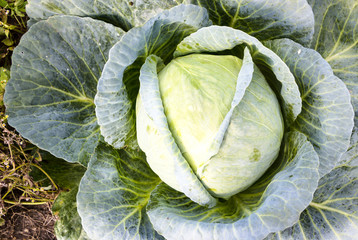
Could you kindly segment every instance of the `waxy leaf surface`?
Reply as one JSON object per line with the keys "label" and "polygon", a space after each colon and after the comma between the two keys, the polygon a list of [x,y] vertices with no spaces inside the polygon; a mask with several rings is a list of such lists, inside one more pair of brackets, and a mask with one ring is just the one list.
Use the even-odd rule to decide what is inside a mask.
{"label": "waxy leaf surface", "polygon": [[104,1],[90,0],[28,0],[29,3],[26,9],[29,16],[33,21],[42,20],[54,15],[71,15],[83,17],[90,17],[108,22],[123,29],[123,30],[127,31],[133,27],[143,25],[148,20],[164,10],[168,9],[181,3],[182,0],[126,0],[127,1],[119,0]]}
{"label": "waxy leaf surface", "polygon": [[313,145],[320,158],[320,174],[322,176],[331,171],[344,152],[347,150],[353,125],[353,119],[354,113],[350,101],[350,96],[346,86],[339,78],[334,75],[330,65],[315,51],[304,47],[287,39],[268,41],[265,45],[281,57],[294,75],[301,93],[302,103],[302,111],[295,121],[294,128],[304,133]]}
{"label": "waxy leaf surface", "polygon": [[313,0],[308,0],[313,9],[315,17],[315,32],[311,47],[320,53],[331,66],[335,75],[342,79],[350,91],[352,102],[355,112],[355,125],[358,121],[358,80],[358,30],[357,26],[358,18],[358,0],[327,0],[323,1]]}
{"label": "waxy leaf surface", "polygon": [[341,160],[333,170],[321,179],[313,200],[305,211],[302,212],[300,219],[295,225],[281,232],[270,235],[267,239],[288,239],[292,240],[315,239],[330,239],[334,240],[339,239],[350,240],[354,240],[358,234],[358,145],[358,133],[356,128],[352,136],[351,145],[349,149],[343,156]]}
{"label": "waxy leaf surface", "polygon": [[103,22],[86,18],[63,16],[57,16],[41,22],[33,26],[23,37],[19,45],[15,50],[12,59],[14,63],[11,69],[11,79],[7,85],[4,100],[9,118],[9,124],[16,128],[18,132],[37,146],[50,152],[57,157],[73,162],[79,162],[86,166],[100,138],[99,128],[95,114],[94,97],[96,93],[97,83],[108,55],[109,50],[121,37],[123,31]]}
{"label": "waxy leaf surface", "polygon": [[112,48],[109,55],[109,59],[105,66],[101,77],[98,84],[98,91],[95,99],[96,109],[96,113],[102,134],[107,142],[116,148],[127,146],[134,149],[136,148],[135,124],[135,102],[139,89],[139,77],[140,69],[148,55],[154,54],[162,58],[165,62],[170,61],[177,44],[185,37],[199,28],[210,24],[206,11],[204,9],[194,5],[182,5],[163,12],[146,23],[143,27],[133,28]]}
{"label": "waxy leaf surface", "polygon": [[101,143],[98,147],[95,155],[91,160],[87,171],[81,181],[79,192],[77,198],[78,211],[82,219],[82,224],[89,237],[96,240],[109,239],[155,239],[162,240],[163,238],[154,230],[145,210],[151,192],[161,181],[151,170],[145,160],[145,156],[142,151],[135,150],[131,151],[123,150],[117,150],[110,146]]}

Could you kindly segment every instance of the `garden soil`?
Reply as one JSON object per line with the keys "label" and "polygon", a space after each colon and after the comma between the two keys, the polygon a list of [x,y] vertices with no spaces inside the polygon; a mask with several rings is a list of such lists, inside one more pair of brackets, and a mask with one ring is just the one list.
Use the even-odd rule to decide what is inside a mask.
{"label": "garden soil", "polygon": [[44,205],[26,206],[15,206],[9,209],[7,213],[4,217],[5,221],[4,225],[0,226],[0,239],[3,240],[55,240],[54,228],[55,218],[51,213],[49,204],[42,204]]}

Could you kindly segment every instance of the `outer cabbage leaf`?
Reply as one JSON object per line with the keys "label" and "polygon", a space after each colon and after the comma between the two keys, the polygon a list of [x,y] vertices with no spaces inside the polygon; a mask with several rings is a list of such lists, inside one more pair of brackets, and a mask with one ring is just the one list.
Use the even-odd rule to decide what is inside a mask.
{"label": "outer cabbage leaf", "polygon": [[239,104],[243,98],[245,94],[246,90],[250,84],[254,75],[255,78],[257,76],[252,74],[254,74],[254,64],[250,53],[247,47],[244,51],[243,63],[238,76],[237,80],[236,91],[234,95],[233,101],[232,101],[230,110],[229,110],[220,126],[219,130],[213,141],[209,151],[209,157],[216,155],[219,151],[225,135],[229,126],[231,117],[232,117],[234,110]]}
{"label": "outer cabbage leaf", "polygon": [[[78,185],[86,170],[86,168],[77,163],[70,163],[60,159],[56,158],[47,152],[41,151],[41,155],[42,159],[41,163],[41,167],[51,178],[62,191],[57,197],[52,207],[53,214],[57,216],[57,219],[54,227],[57,239],[70,240],[84,240],[89,239],[82,227],[80,217],[77,212],[76,195],[78,191]],[[30,174],[37,181],[41,181],[44,187],[45,185],[53,185],[40,169],[34,168]],[[44,178],[47,181],[43,181]]]}
{"label": "outer cabbage leaf", "polygon": [[58,217],[54,227],[55,232],[57,240],[86,240],[91,239],[87,235],[83,228],[81,223],[81,219],[77,211],[77,201],[76,197],[78,190],[78,186],[67,192],[62,192],[56,199],[52,208],[52,212]]}
{"label": "outer cabbage leaf", "polygon": [[105,141],[109,143],[116,148],[120,148],[126,145],[132,148],[136,148],[135,135],[135,100],[137,96],[139,88],[139,72],[147,56],[154,54],[160,57],[166,61],[170,60],[177,44],[185,37],[199,28],[210,24],[206,10],[194,5],[183,5],[173,8],[160,14],[146,23],[143,27],[131,29],[128,33],[124,35],[123,39],[119,42],[111,49],[109,59],[105,66],[101,77],[98,84],[98,91],[95,99],[96,109],[96,113],[101,130],[101,134],[105,137]]}
{"label": "outer cabbage leaf", "polygon": [[91,159],[88,169],[81,181],[77,199],[78,211],[82,219],[82,224],[89,237],[96,240],[105,239],[164,239],[156,233],[146,213],[145,207],[149,199],[151,192],[161,181],[151,170],[147,164],[143,152],[136,150],[131,151],[123,150],[116,150],[102,143],[97,148],[95,156]]}
{"label": "outer cabbage leaf", "polygon": [[299,222],[292,227],[285,230],[285,231],[270,235],[267,239],[290,239],[294,240],[307,239],[337,239],[354,240],[358,235],[358,158],[358,137],[356,128],[353,134],[350,148],[342,157],[338,165],[329,173],[320,180],[318,188],[310,205],[301,215]]}
{"label": "outer cabbage leaf", "polygon": [[[151,168],[160,175],[163,181],[167,182],[176,189],[186,194],[191,199],[199,204],[212,207],[216,204],[216,199],[212,197],[199,180],[182,154],[171,133],[168,125],[159,91],[159,82],[157,74],[157,65],[161,59],[153,55],[150,55],[141,69],[140,82],[141,86],[137,102],[137,116],[138,129],[142,128],[142,130],[138,130],[138,141],[142,149],[146,153],[149,164],[154,163]],[[151,132],[158,132],[154,135],[150,135],[150,139],[143,137],[141,133],[149,130]],[[138,113],[140,111],[145,111],[142,114]]]}
{"label": "outer cabbage leaf", "polygon": [[286,145],[281,160],[270,170],[269,174],[260,179],[257,183],[245,191],[234,196],[227,201],[219,203],[211,209],[203,207],[191,201],[185,195],[174,190],[162,183],[153,191],[147,208],[147,212],[154,227],[158,232],[168,239],[223,239],[227,240],[234,239],[262,239],[272,232],[280,231],[295,223],[298,219],[300,214],[308,205],[311,201],[319,179],[318,166],[318,157],[310,143],[302,133],[292,132],[286,135]]}
{"label": "outer cabbage leaf", "polygon": [[[84,166],[78,163],[71,163],[61,159],[55,157],[49,153],[41,150],[40,153],[42,160],[40,163],[43,170],[49,175],[59,188],[65,191],[72,189],[78,186],[80,181],[84,174],[86,170]],[[52,185],[53,183],[48,179],[44,173],[37,168],[32,168],[30,173],[31,177],[33,177],[35,181],[40,181],[44,185]]]}
{"label": "outer cabbage leaf", "polygon": [[357,81],[358,77],[358,30],[357,26],[358,18],[358,0],[327,0],[321,1],[309,0],[309,2],[312,6],[315,16],[315,31],[314,40],[311,44],[311,47],[318,51],[328,62],[332,67],[334,74],[336,75],[344,81],[351,93],[352,99],[352,103],[354,107],[356,115],[355,120],[356,125],[358,122],[358,85]]}
{"label": "outer cabbage leaf", "polygon": [[269,41],[265,44],[283,59],[294,75],[297,83],[300,89],[303,106],[302,107],[302,112],[296,120],[294,127],[305,134],[313,145],[320,158],[320,172],[321,176],[331,171],[344,152],[347,150],[353,125],[353,119],[354,113],[350,101],[350,95],[345,85],[339,78],[334,75],[330,66],[316,51],[302,47],[302,46],[287,39]]}
{"label": "outer cabbage leaf", "polygon": [[[301,100],[299,91],[293,75],[283,61],[273,52],[264,46],[260,41],[241,31],[227,27],[219,26],[212,26],[202,28],[185,39],[178,45],[174,55],[176,57],[194,53],[203,53],[207,52],[214,53],[226,50],[229,50],[241,45],[247,46],[250,51],[254,63],[258,65],[265,76],[272,89],[276,92],[277,96],[280,101],[285,122],[287,126],[291,125],[297,116],[301,111]],[[275,77],[271,77],[270,74],[264,74],[268,71],[262,68],[266,67],[273,73]]]}
{"label": "outer cabbage leaf", "polygon": [[126,31],[135,26],[141,26],[148,20],[164,10],[180,4],[183,0],[133,0],[129,1],[117,0],[108,1],[86,0],[29,0],[26,10],[29,17],[36,21],[47,18],[54,15],[72,15],[84,17],[91,17],[96,19],[103,20],[121,28]]}
{"label": "outer cabbage leaf", "polygon": [[275,39],[280,38],[287,37],[303,44],[308,44],[312,37],[314,29],[314,18],[312,10],[306,0],[243,0],[239,1],[235,0],[187,0],[184,2],[189,2],[207,8],[211,19],[215,25],[229,26],[233,28],[239,29],[261,40]]}
{"label": "outer cabbage leaf", "polygon": [[100,135],[94,110],[95,106],[93,101],[99,76],[100,76],[110,48],[121,38],[123,31],[108,24],[88,18],[82,18],[66,16],[57,16],[41,22],[33,26],[23,37],[19,45],[15,50],[12,59],[14,63],[11,68],[11,79],[7,85],[4,100],[9,118],[9,124],[16,128],[23,136],[39,147],[48,151],[57,157],[73,162],[79,162],[86,165],[100,139]]}

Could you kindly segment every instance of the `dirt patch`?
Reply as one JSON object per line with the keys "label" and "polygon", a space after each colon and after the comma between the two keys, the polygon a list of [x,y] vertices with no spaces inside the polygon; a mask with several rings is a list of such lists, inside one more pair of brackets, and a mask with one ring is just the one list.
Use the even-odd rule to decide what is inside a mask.
{"label": "dirt patch", "polygon": [[51,213],[51,209],[49,204],[42,204],[44,205],[24,206],[15,206],[9,209],[7,213],[4,217],[5,223],[4,225],[0,226],[0,239],[5,240],[55,240],[54,228],[55,218]]}

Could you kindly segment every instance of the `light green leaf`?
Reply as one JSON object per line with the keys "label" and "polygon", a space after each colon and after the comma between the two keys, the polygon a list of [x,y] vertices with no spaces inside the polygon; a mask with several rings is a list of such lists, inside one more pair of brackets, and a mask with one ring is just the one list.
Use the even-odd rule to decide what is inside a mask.
{"label": "light green leaf", "polygon": [[57,157],[73,162],[79,162],[86,166],[100,138],[99,128],[97,124],[94,108],[94,97],[98,80],[108,56],[109,49],[121,38],[122,31],[108,24],[93,19],[64,16],[57,16],[41,22],[33,26],[23,37],[19,45],[15,50],[12,58],[11,79],[7,85],[4,100],[7,110],[9,124],[16,128],[23,136],[39,147],[48,151]]}
{"label": "light green leaf", "polygon": [[275,165],[268,174],[247,190],[236,195],[225,202],[220,202],[211,209],[203,207],[191,201],[185,195],[174,190],[162,183],[154,190],[147,208],[148,214],[155,229],[167,239],[193,239],[197,240],[204,239],[261,239],[271,232],[279,231],[295,223],[298,219],[300,214],[308,205],[311,201],[319,179],[318,168],[318,157],[313,148],[304,135],[298,132],[292,132],[286,135],[286,144],[281,161],[276,161]]}
{"label": "light green leaf", "polygon": [[209,151],[209,156],[212,157],[218,153],[222,144],[225,134],[229,126],[231,117],[232,117],[234,110],[239,104],[243,98],[247,88],[248,88],[253,78],[254,68],[254,64],[250,53],[248,49],[249,48],[245,48],[244,53],[243,62],[237,79],[236,90],[234,97],[232,101],[230,110],[229,110],[221,124],[218,132],[213,141]]}
{"label": "light green leaf", "polygon": [[[284,62],[273,52],[256,39],[241,31],[227,27],[219,26],[211,26],[202,28],[185,39],[178,45],[174,55],[176,57],[194,53],[203,53],[207,52],[214,53],[232,49],[236,47],[242,48],[242,46],[247,46],[250,51],[254,63],[259,66],[260,70],[264,73],[269,84],[275,92],[281,104],[286,125],[289,126],[295,119],[301,110],[301,102],[299,90],[292,74]],[[240,50],[239,53],[233,51],[232,54],[240,55]]]}
{"label": "light green leaf", "polygon": [[0,107],[4,106],[3,99],[5,88],[5,87],[10,78],[10,71],[6,68],[4,67],[0,67]]}
{"label": "light green leaf", "polygon": [[294,40],[303,44],[308,44],[312,37],[314,28],[314,18],[312,10],[305,0],[239,0],[241,1],[233,0],[186,0],[185,3],[192,3],[207,8],[211,19],[215,25],[229,26],[243,31],[261,40],[276,39],[286,37]]}
{"label": "light green leaf", "polygon": [[330,66],[316,51],[304,47],[287,39],[268,41],[265,45],[278,54],[291,70],[295,77],[300,90],[303,104],[301,113],[296,120],[294,127],[306,135],[315,148],[320,158],[320,172],[321,176],[329,172],[335,165],[349,146],[349,141],[353,125],[353,119],[354,113],[350,101],[350,95],[344,83],[334,75]]}
{"label": "light green leaf", "polygon": [[147,56],[154,54],[160,57],[166,62],[170,60],[177,44],[185,37],[199,28],[210,24],[206,10],[197,6],[191,5],[182,5],[163,12],[146,23],[143,27],[131,29],[111,50],[109,55],[109,59],[105,66],[98,85],[98,91],[95,100],[97,117],[101,130],[101,134],[105,137],[105,141],[109,143],[116,148],[120,148],[126,145],[132,148],[136,148],[135,138],[135,100],[137,96],[139,88],[139,72]]}
{"label": "light green leaf", "polygon": [[358,18],[358,0],[327,0],[321,1],[309,0],[309,2],[312,6],[315,16],[315,28],[314,41],[311,43],[311,47],[318,51],[328,62],[332,67],[334,74],[343,80],[350,91],[355,112],[355,124],[358,125],[358,85],[357,81],[358,77],[358,30],[357,26]]}
{"label": "light green leaf", "polygon": [[[212,197],[199,180],[182,154],[171,133],[168,125],[159,91],[159,82],[157,74],[157,64],[161,59],[153,55],[150,55],[141,69],[140,80],[140,94],[137,100],[138,143],[147,156],[147,160],[151,167],[161,178],[165,182],[177,190],[182,192],[191,199],[199,204],[212,207],[216,204],[216,199]],[[151,139],[152,135],[140,134],[149,130],[157,133]],[[155,149],[154,152],[150,150]],[[143,113],[138,112],[143,111]]]}
{"label": "light green leaf", "polygon": [[108,22],[120,27],[124,30],[127,31],[135,26],[141,26],[148,20],[164,10],[180,4],[183,0],[130,0],[126,1],[120,0],[105,1],[89,0],[29,0],[26,10],[29,17],[36,21],[47,18],[54,15],[72,15],[84,17],[90,17]]}
{"label": "light green leaf", "polygon": [[333,240],[354,240],[358,235],[358,151],[357,142],[358,138],[356,130],[353,134],[350,148],[343,156],[339,163],[330,173],[326,175],[319,181],[319,185],[312,202],[306,210],[302,213],[298,223],[282,232],[270,235],[267,239],[292,239],[296,240],[311,239],[324,240],[328,239]]}
{"label": "light green leaf", "polygon": [[156,233],[151,224],[145,210],[151,192],[161,181],[151,170],[145,160],[145,155],[140,151],[136,150],[132,151],[120,150],[116,150],[111,147],[101,143],[96,150],[96,155],[91,160],[87,171],[81,182],[79,192],[77,197],[78,201],[78,210],[81,217],[83,226],[89,237],[96,240],[109,239],[164,239]]}

